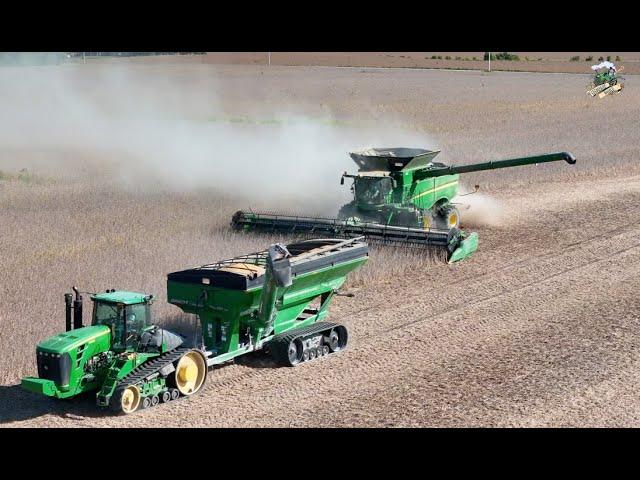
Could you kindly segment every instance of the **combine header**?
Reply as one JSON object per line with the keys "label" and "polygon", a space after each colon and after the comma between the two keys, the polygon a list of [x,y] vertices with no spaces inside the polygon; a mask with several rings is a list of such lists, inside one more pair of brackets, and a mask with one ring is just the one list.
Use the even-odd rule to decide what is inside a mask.
{"label": "combine header", "polygon": [[236,230],[311,235],[320,234],[346,238],[364,235],[368,240],[386,243],[430,246],[446,250],[449,263],[466,258],[477,249],[478,237],[476,233],[467,234],[460,229],[460,213],[451,201],[459,192],[459,174],[470,172],[528,165],[562,160],[573,165],[576,161],[570,153],[564,152],[466,165],[454,166],[432,161],[439,151],[405,148],[388,148],[349,153],[359,168],[357,174],[342,174],[341,185],[346,177],[353,179],[352,192],[355,199],[341,208],[336,219],[237,211],[233,216],[231,224]]}
{"label": "combine header", "polygon": [[[593,80],[587,87],[587,93],[593,97],[597,95],[602,98],[613,93],[618,92],[623,88],[624,84],[619,82],[624,78],[618,76],[618,72],[614,64],[608,61],[604,61],[599,64],[591,66],[591,68],[595,73]],[[620,72],[625,68],[621,67]]]}
{"label": "combine header", "polygon": [[96,391],[97,406],[110,408],[119,413],[129,413],[200,392],[208,373],[208,368],[253,351],[267,349],[280,365],[292,366],[340,351],[347,346],[348,334],[345,326],[325,321],[332,300],[350,272],[368,261],[368,245],[359,239],[315,239],[287,245],[276,244],[264,251],[169,274],[167,282],[167,300],[186,312],[199,315],[201,330],[201,343],[196,340],[197,329],[190,344],[181,336],[153,325],[150,311],[153,295],[111,290],[90,296],[94,303],[91,326],[82,326],[82,295],[74,288],[76,299],[66,293],[66,332],[40,342],[36,349],[38,377],[25,377],[21,386],[30,391],[56,398],[68,398],[90,391]]}

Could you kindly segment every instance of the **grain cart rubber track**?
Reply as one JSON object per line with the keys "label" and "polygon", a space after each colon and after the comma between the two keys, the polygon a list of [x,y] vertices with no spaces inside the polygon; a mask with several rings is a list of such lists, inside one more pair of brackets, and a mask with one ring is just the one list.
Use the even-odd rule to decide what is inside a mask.
{"label": "grain cart rubber track", "polygon": [[[146,408],[157,405],[159,397],[164,402],[174,400],[183,394],[175,383],[175,378],[172,383],[169,379],[175,377],[175,368],[180,360],[192,352],[202,355],[200,351],[192,348],[182,347],[167,352],[152,360],[143,364],[136,368],[118,382],[110,402],[110,407],[118,413],[131,413],[139,407]],[[140,386],[162,374],[161,370],[166,369],[171,371],[166,376],[171,387],[167,391],[168,395],[140,398]],[[199,384],[197,389],[187,395],[195,394],[203,383],[204,378]],[[133,396],[134,405],[127,402]],[[205,362],[205,378],[206,376],[206,360]],[[134,399],[137,394],[138,400]]]}
{"label": "grain cart rubber track", "polygon": [[274,360],[281,365],[288,366],[295,366],[303,362],[307,362],[339,351],[346,347],[348,340],[348,333],[345,326],[329,322],[319,322],[306,327],[297,329],[277,335],[269,342],[269,349]]}

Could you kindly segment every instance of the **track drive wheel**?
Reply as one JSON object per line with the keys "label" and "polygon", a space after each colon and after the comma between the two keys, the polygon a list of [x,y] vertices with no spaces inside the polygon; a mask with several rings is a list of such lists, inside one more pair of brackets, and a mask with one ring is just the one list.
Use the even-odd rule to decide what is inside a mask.
{"label": "track drive wheel", "polygon": [[453,228],[459,228],[460,224],[460,215],[458,209],[452,205],[448,204],[438,209],[437,214],[435,218],[435,223],[438,228],[446,230],[449,230]]}
{"label": "track drive wheel", "polygon": [[291,366],[295,366],[303,360],[303,347],[302,342],[298,339],[293,339],[288,346],[287,353],[287,357],[288,361]]}
{"label": "track drive wheel", "polygon": [[345,348],[347,344],[348,339],[348,335],[346,327],[339,325],[332,329],[328,337],[328,344],[329,348],[332,353],[339,351]]}
{"label": "track drive wheel", "polygon": [[137,410],[141,402],[141,396],[140,391],[137,386],[131,384],[130,386],[117,389],[111,400],[111,407],[117,412],[127,414],[132,413]]}
{"label": "track drive wheel", "polygon": [[175,370],[167,380],[173,386],[184,396],[189,396],[198,392],[204,383],[207,375],[207,364],[204,356],[198,350],[191,350],[183,355],[177,362]]}

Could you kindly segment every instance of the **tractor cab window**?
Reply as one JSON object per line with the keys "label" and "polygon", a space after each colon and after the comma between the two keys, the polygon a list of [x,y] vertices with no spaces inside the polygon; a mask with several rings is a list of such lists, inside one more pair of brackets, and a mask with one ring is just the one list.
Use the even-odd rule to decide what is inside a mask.
{"label": "tractor cab window", "polygon": [[117,304],[105,302],[94,302],[93,325],[105,325],[111,327],[118,323],[121,316],[121,307]]}
{"label": "tractor cab window", "polygon": [[150,321],[150,312],[149,305],[145,303],[141,304],[125,305],[106,302],[96,302],[94,305],[94,312],[93,325],[105,325],[110,328],[112,336],[113,346],[115,349],[134,346],[138,342],[143,331],[148,325]]}
{"label": "tractor cab window", "polygon": [[380,205],[385,203],[386,196],[393,190],[393,185],[391,179],[388,177],[363,177],[355,179],[355,194],[356,198],[359,203],[375,205]]}

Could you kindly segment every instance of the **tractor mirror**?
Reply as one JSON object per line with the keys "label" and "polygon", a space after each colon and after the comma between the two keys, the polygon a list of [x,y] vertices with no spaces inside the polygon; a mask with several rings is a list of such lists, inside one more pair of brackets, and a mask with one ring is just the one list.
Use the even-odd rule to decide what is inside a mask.
{"label": "tractor mirror", "polygon": [[344,185],[344,176],[342,176],[340,181],[340,185]]}

